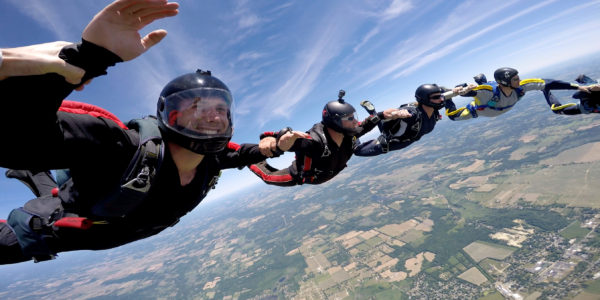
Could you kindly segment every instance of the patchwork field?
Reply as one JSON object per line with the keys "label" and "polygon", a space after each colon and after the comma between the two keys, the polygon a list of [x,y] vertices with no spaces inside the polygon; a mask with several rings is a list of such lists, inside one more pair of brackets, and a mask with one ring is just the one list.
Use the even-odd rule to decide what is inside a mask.
{"label": "patchwork field", "polygon": [[463,249],[475,262],[479,262],[486,258],[491,258],[495,259],[502,260],[510,255],[514,251],[506,247],[499,245],[496,246],[491,244],[476,241],[470,244],[463,248]]}

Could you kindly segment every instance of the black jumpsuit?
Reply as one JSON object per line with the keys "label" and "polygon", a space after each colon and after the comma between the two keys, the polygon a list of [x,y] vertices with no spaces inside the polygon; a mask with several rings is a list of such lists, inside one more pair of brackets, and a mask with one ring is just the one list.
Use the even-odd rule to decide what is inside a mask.
{"label": "black jumpsuit", "polygon": [[[58,195],[60,210],[94,219],[91,208],[96,202],[113,195],[120,186],[120,180],[139,146],[139,134],[134,130],[125,130],[111,120],[86,114],[70,113],[58,111],[61,101],[76,87],[65,82],[63,78],[55,74],[37,76],[13,77],[0,81],[1,101],[4,105],[3,116],[0,120],[0,138],[4,141],[0,151],[0,166],[4,168],[45,170],[54,169],[70,169],[73,183],[71,187],[61,189]],[[164,160],[148,193],[141,204],[124,217],[111,220],[107,224],[95,225],[88,230],[61,228],[56,231],[54,237],[44,240],[52,252],[86,249],[108,249],[156,234],[177,222],[180,218],[198,205],[210,188],[210,181],[217,177],[221,169],[245,166],[266,159],[254,144],[237,145],[230,143],[234,147],[229,147],[216,155],[206,155],[197,169],[194,179],[187,186],[181,186],[177,169],[166,147]],[[86,70],[85,79],[105,74],[105,69],[121,60],[107,50],[84,41],[82,44],[65,48],[60,54],[63,59]],[[6,223],[0,223],[0,263],[11,263],[31,259],[14,249],[20,249],[13,231]],[[35,204],[40,201],[49,201],[43,197],[29,201]]]}

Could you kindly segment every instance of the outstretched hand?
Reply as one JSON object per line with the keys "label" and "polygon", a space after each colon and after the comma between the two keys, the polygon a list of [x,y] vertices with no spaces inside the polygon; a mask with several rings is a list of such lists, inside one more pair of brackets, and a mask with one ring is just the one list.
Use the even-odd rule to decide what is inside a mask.
{"label": "outstretched hand", "polygon": [[259,141],[259,150],[261,154],[267,157],[273,157],[273,152],[276,151],[276,147],[277,143],[276,138],[271,136],[269,136],[264,138]]}
{"label": "outstretched hand", "polygon": [[580,86],[579,85],[578,90],[583,92],[588,93],[599,91],[600,91],[600,84],[595,84],[591,85],[585,86]]}
{"label": "outstretched hand", "polygon": [[405,109],[389,108],[391,109],[387,109],[383,112],[384,118],[385,119],[390,119],[392,120],[400,118],[408,118],[412,116],[413,115],[408,112],[409,111]]}
{"label": "outstretched hand", "polygon": [[280,150],[285,151],[289,150],[293,145],[298,138],[310,138],[310,135],[304,132],[298,131],[290,131],[280,137],[277,146],[278,146]]}
{"label": "outstretched hand", "polygon": [[58,57],[58,55],[62,48],[73,43],[59,41],[22,47],[3,49],[4,60],[0,72],[0,80],[12,76],[20,76],[39,75],[49,73],[56,73],[64,77],[66,81],[72,84],[79,84],[85,72],[84,70],[68,63]]}
{"label": "outstretched hand", "polygon": [[177,15],[179,5],[174,2],[167,2],[167,0],[116,0],[98,13],[87,26],[84,31],[82,37],[86,40],[109,50],[117,55],[124,61],[132,60],[142,54],[150,48],[160,42],[168,33],[164,30],[156,30],[151,32],[142,38],[139,33],[142,28],[156,20]]}
{"label": "outstretched hand", "polygon": [[464,95],[474,89],[477,85],[471,83],[464,87],[460,86],[453,88],[452,92],[455,94],[460,95]]}

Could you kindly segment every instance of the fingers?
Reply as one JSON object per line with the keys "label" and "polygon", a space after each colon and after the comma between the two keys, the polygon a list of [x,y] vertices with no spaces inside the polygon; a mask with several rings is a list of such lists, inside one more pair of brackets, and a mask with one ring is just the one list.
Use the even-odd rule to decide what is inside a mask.
{"label": "fingers", "polygon": [[292,131],[293,136],[297,139],[298,138],[310,138],[310,135],[305,132],[297,131]]}
{"label": "fingers", "polygon": [[118,11],[122,14],[128,14],[130,15],[140,10],[150,7],[154,7],[164,5],[168,2],[165,0],[149,0],[145,1],[141,0],[117,0],[106,7],[104,10]]}
{"label": "fingers", "polygon": [[148,2],[140,2],[119,10],[119,13],[124,16],[129,16],[142,19],[150,17],[156,15],[153,19],[157,19],[168,16],[175,15],[178,13],[179,4],[174,2],[170,3],[162,2],[164,3]]}
{"label": "fingers", "polygon": [[259,150],[261,154],[267,157],[272,157],[273,155],[273,151],[276,151],[276,139],[273,137],[268,137],[261,139],[259,143]]}
{"label": "fingers", "polygon": [[167,31],[163,30],[156,30],[143,37],[141,40],[141,42],[143,46],[146,50],[153,46],[157,44],[167,35]]}
{"label": "fingers", "polygon": [[85,72],[84,70],[78,67],[72,65],[65,62],[63,68],[58,72],[57,73],[63,76],[68,83],[73,84],[78,84],[80,83],[83,76],[84,76]]}
{"label": "fingers", "polygon": [[263,156],[270,157],[274,156],[273,155],[272,151],[270,149],[266,148],[259,148],[260,152]]}
{"label": "fingers", "polygon": [[178,14],[178,10],[171,10],[167,11],[162,11],[148,15],[141,17],[138,18],[141,25],[143,27],[151,23],[156,20],[177,15]]}
{"label": "fingers", "polygon": [[82,84],[76,87],[75,90],[78,91],[82,91],[84,88],[84,86],[89,84],[92,80],[93,79],[90,79],[88,80]]}

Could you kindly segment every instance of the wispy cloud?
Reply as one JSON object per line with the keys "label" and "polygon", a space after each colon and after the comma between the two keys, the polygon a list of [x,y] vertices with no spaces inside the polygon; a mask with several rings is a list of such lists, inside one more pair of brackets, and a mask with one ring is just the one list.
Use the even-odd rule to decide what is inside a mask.
{"label": "wispy cloud", "polygon": [[[495,15],[520,2],[513,0],[497,5],[495,10],[485,10],[482,4],[471,1],[461,4],[448,14],[448,17],[434,24],[429,32],[426,27],[416,32],[414,36],[409,36],[398,44],[395,50],[390,52],[391,54],[381,60],[367,71],[371,75],[368,80],[361,84],[361,88],[393,73],[397,73],[395,77],[405,75],[418,69],[426,64],[445,56],[460,45],[464,44],[468,40],[472,40],[474,36],[470,31],[476,25],[493,20]],[[520,16],[555,1],[548,1],[525,10],[516,14]],[[511,16],[497,23],[507,23],[506,19],[515,19],[515,15]],[[452,42],[459,39],[459,42]]]}
{"label": "wispy cloud", "polygon": [[595,20],[573,27],[566,28],[560,32],[555,32],[553,35],[546,38],[529,44],[525,47],[520,48],[506,56],[519,66],[519,70],[529,72],[570,60],[585,55],[600,52],[600,40],[596,39],[590,39],[589,32],[597,32],[600,28],[600,20]]}
{"label": "wispy cloud", "polygon": [[[297,58],[286,72],[290,75],[273,94],[268,100],[269,103],[276,104],[268,107],[277,107],[274,111],[264,112],[271,116],[287,116],[291,111],[290,109],[305,97],[309,92],[313,90],[315,83],[330,60],[336,56],[341,50],[342,41],[347,35],[347,26],[333,19],[327,19],[324,24],[319,24],[313,32],[313,38],[308,39],[314,41],[309,43],[307,48],[301,50],[298,54]],[[325,27],[324,31],[318,30]]]}
{"label": "wispy cloud", "polygon": [[410,0],[393,0],[391,4],[385,9],[381,15],[382,20],[385,21],[393,19],[410,10],[414,7]]}
{"label": "wispy cloud", "polygon": [[393,76],[394,79],[403,76],[407,75],[434,61],[446,56],[455,51],[460,47],[474,40],[495,29],[513,21],[515,19],[523,16],[539,9],[555,1],[546,1],[523,10],[506,18],[504,18],[492,25],[484,29],[460,39],[460,40],[451,44],[447,44],[440,50],[425,55],[411,62],[409,67],[407,67]]}
{"label": "wispy cloud", "polygon": [[[81,5],[59,5],[53,1],[35,0],[28,1],[8,0],[10,4],[14,6],[14,8],[30,18],[41,26],[54,34],[54,39],[72,41],[75,37],[79,37],[84,28],[84,24],[92,18],[88,15],[90,10],[82,7]],[[65,14],[69,14],[70,18],[64,18]]]}
{"label": "wispy cloud", "polygon": [[374,37],[381,31],[381,27],[384,22],[390,21],[394,19],[407,12],[412,10],[414,6],[410,0],[393,0],[388,7],[387,7],[381,12],[376,12],[372,13],[371,17],[376,20],[377,24],[365,35],[363,37],[360,43],[359,43],[353,48],[353,52],[356,53]]}
{"label": "wispy cloud", "polygon": [[488,49],[512,39],[521,35],[524,33],[528,33],[537,28],[540,28],[544,25],[552,23],[561,18],[570,16],[574,13],[600,4],[600,1],[592,1],[573,7],[551,16],[547,17],[543,21],[527,26],[515,31],[509,32],[501,36],[497,36],[492,40],[491,40],[479,47],[473,48],[455,57],[455,60],[460,60],[474,53],[482,52],[484,49]]}

